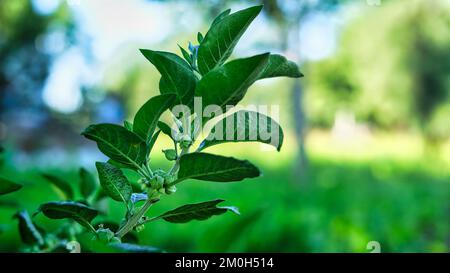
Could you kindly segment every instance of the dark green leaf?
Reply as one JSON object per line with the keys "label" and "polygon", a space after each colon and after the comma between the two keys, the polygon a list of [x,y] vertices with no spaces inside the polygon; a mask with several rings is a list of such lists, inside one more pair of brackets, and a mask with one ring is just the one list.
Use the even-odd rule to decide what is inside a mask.
{"label": "dark green leaf", "polygon": [[46,203],[41,205],[36,213],[42,212],[45,216],[51,219],[72,219],[87,228],[92,229],[90,222],[98,215],[98,211],[81,203],[77,202],[69,201],[62,201],[60,202],[52,202]]}
{"label": "dark green leaf", "polygon": [[218,144],[229,142],[247,142],[256,141],[272,145],[279,151],[281,148],[283,141],[283,132],[279,124],[269,117],[258,112],[241,110],[232,114],[221,120],[213,127],[210,133],[205,140],[203,140],[199,147],[198,152],[208,147]]}
{"label": "dark green leaf", "polygon": [[8,180],[1,177],[0,178],[0,195],[2,195],[14,192],[20,190],[23,186],[14,182]]}
{"label": "dark green leaf", "polygon": [[175,54],[167,52],[146,50],[141,49],[142,54],[157,68],[161,75],[160,86],[160,94],[173,93],[177,94],[180,103],[187,105],[191,104],[193,97],[197,79],[192,70],[189,64],[185,62],[182,58]]}
{"label": "dark green leaf", "polygon": [[155,134],[153,134],[152,138],[151,138],[149,143],[148,146],[148,153],[149,155],[154,145],[155,144],[158,137],[161,131],[162,130],[158,130]]}
{"label": "dark green leaf", "polygon": [[216,24],[222,20],[224,18],[230,14],[231,10],[232,9],[228,9],[224,11],[217,16],[213,21],[211,25],[212,26]]}
{"label": "dark green leaf", "polygon": [[178,182],[187,179],[194,179],[221,182],[227,182],[240,181],[246,178],[251,178],[258,177],[260,173],[259,169],[246,160],[239,160],[232,157],[227,157],[205,153],[190,153],[192,154],[187,154],[181,157],[180,162],[180,167],[177,180]]}
{"label": "dark green leaf", "polygon": [[124,123],[124,127],[129,131],[133,131],[133,124],[130,122],[125,120]]}
{"label": "dark green leaf", "polygon": [[297,64],[293,62],[288,60],[283,56],[276,54],[270,54],[268,62],[265,68],[259,77],[259,79],[269,78],[276,77],[287,77],[298,78],[304,76],[299,70]]}
{"label": "dark green leaf", "polygon": [[203,41],[204,37],[203,36],[199,31],[197,35],[197,40],[199,44]]}
{"label": "dark green leaf", "polygon": [[24,210],[19,212],[14,215],[14,218],[17,218],[19,222],[18,226],[21,239],[25,244],[32,245],[37,245],[41,246],[44,245],[44,239],[42,235],[31,219],[27,211]]}
{"label": "dark green leaf", "polygon": [[126,204],[130,199],[132,192],[132,188],[130,183],[121,170],[110,164],[100,162],[96,162],[96,168],[97,168],[101,186],[108,195],[113,199],[117,201],[121,201]]}
{"label": "dark green leaf", "polygon": [[86,200],[88,198],[96,191],[97,187],[97,183],[94,177],[86,169],[82,168],[81,167],[79,171],[80,181],[80,191],[82,195]]}
{"label": "dark green leaf", "polygon": [[202,78],[197,85],[196,96],[202,97],[202,103],[205,107],[209,105],[219,105],[224,111],[227,105],[236,105],[245,95],[247,90],[258,78],[263,69],[265,68],[269,57],[269,52],[251,57],[232,61],[211,71]]}
{"label": "dark green leaf", "polygon": [[176,99],[176,94],[163,94],[158,96],[153,97],[146,102],[139,110],[134,118],[133,131],[143,139],[150,143],[152,137],[158,121],[162,113],[172,106]]}
{"label": "dark green leaf", "polygon": [[139,169],[146,159],[147,149],[145,142],[136,134],[127,130],[123,127],[112,124],[99,124],[88,126],[82,134],[87,138],[97,142],[98,148],[106,155],[115,161],[134,169]]}
{"label": "dark green leaf", "polygon": [[192,64],[192,58],[190,54],[182,47],[179,44],[178,46],[185,60],[190,64]]}
{"label": "dark green leaf", "polygon": [[161,131],[172,139],[174,139],[174,136],[178,133],[172,129],[169,125],[163,122],[160,121],[159,120],[157,125],[158,127]]}
{"label": "dark green leaf", "polygon": [[217,205],[225,200],[216,200],[199,203],[193,204],[188,204],[167,212],[155,218],[155,219],[163,219],[166,221],[173,223],[184,223],[188,222],[192,220],[205,220],[211,217],[216,215],[220,215],[228,211],[231,211],[239,215],[237,208],[233,207],[217,207]]}
{"label": "dark green leaf", "polygon": [[47,174],[43,173],[42,176],[43,177],[50,183],[54,186],[55,186],[58,191],[63,195],[65,199],[73,199],[74,195],[73,189],[72,188],[69,183],[64,180],[50,174]]}
{"label": "dark green leaf", "polygon": [[204,75],[215,68],[221,66],[230,56],[234,48],[241,37],[250,24],[260,12],[263,6],[255,6],[250,8],[239,11],[230,15],[221,15],[219,19],[213,23],[211,27],[205,36],[198,50],[198,67],[201,74]]}

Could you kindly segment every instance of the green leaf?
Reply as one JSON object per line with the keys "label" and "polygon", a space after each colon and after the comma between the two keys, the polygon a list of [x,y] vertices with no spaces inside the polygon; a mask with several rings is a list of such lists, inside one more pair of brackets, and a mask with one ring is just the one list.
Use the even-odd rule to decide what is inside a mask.
{"label": "green leaf", "polygon": [[197,79],[189,64],[185,62],[182,58],[175,54],[167,52],[147,50],[141,48],[141,53],[157,68],[161,75],[160,86],[159,85],[161,94],[172,93],[177,94],[179,102],[182,104],[188,105],[192,102]]}
{"label": "green leaf", "polygon": [[158,130],[152,137],[148,145],[148,153],[149,155],[152,150],[161,131],[162,130]]}
{"label": "green leaf", "polygon": [[197,35],[197,40],[199,44],[203,41],[204,37],[203,37],[202,33],[198,32]]}
{"label": "green leaf", "polygon": [[180,168],[178,174],[177,183],[186,179],[192,179],[221,182],[227,182],[240,181],[246,178],[252,178],[260,176],[260,170],[247,160],[239,160],[232,157],[227,157],[205,153],[190,153],[192,154],[187,154],[181,157],[180,162]]}
{"label": "green leaf", "polygon": [[88,198],[96,191],[97,187],[97,183],[95,179],[92,175],[92,174],[88,172],[85,168],[80,168],[79,172],[80,180],[80,191],[82,195],[86,200]]}
{"label": "green leaf", "polygon": [[219,22],[224,18],[230,14],[231,10],[232,9],[228,9],[224,11],[217,16],[213,21],[211,25],[212,26],[213,26]]}
{"label": "green leaf", "polygon": [[158,96],[153,97],[146,102],[139,110],[134,118],[133,131],[148,143],[151,139],[155,130],[158,121],[162,113],[172,106],[176,99],[176,94],[163,94]]}
{"label": "green leaf", "polygon": [[174,136],[178,133],[172,129],[169,125],[161,121],[158,121],[157,125],[160,130],[165,134],[171,138],[172,140],[174,139],[173,136]]}
{"label": "green leaf", "polygon": [[100,162],[96,162],[96,168],[97,168],[101,186],[108,195],[113,199],[117,201],[121,201],[127,204],[130,199],[132,192],[132,188],[130,183],[121,170],[110,164]]}
{"label": "green leaf", "polygon": [[133,124],[130,122],[125,120],[124,123],[124,127],[129,131],[133,131]]}
{"label": "green leaf", "polygon": [[218,204],[224,201],[219,199],[217,200],[210,201],[193,204],[188,204],[167,212],[157,217],[152,220],[163,219],[168,222],[175,223],[184,223],[188,222],[192,220],[204,220],[208,219],[213,216],[223,214],[228,211],[231,211],[239,215],[237,208],[233,207],[217,207],[217,203]]}
{"label": "green leaf", "polygon": [[14,182],[8,180],[1,177],[0,178],[0,195],[2,195],[14,192],[20,190],[23,186]]}
{"label": "green leaf", "polygon": [[117,162],[134,169],[139,169],[141,165],[146,161],[147,149],[145,142],[136,134],[125,129],[125,128],[118,125],[110,124],[98,124],[96,125],[92,125],[85,129],[82,135],[91,140],[96,141],[99,149],[110,158]]}
{"label": "green leaf", "polygon": [[72,219],[88,229],[93,229],[90,223],[98,214],[98,211],[81,203],[77,202],[69,201],[61,201],[59,202],[49,202],[41,205],[38,210],[35,214],[41,212],[47,217],[51,219]]}
{"label": "green leaf", "polygon": [[[260,113],[252,111],[241,110],[232,114],[221,120],[212,128],[210,133],[207,137],[199,146],[198,151],[200,151],[208,147],[219,144],[229,142],[249,142],[256,141],[272,145],[280,151],[283,142],[284,134],[279,124],[269,117]],[[228,126],[227,127],[227,123],[232,125]]]}
{"label": "green leaf", "polygon": [[64,180],[50,174],[47,174],[43,173],[40,175],[44,178],[56,188],[61,194],[65,199],[73,199],[74,195],[73,189],[72,188],[68,182]]}
{"label": "green leaf", "polygon": [[221,66],[230,56],[234,48],[241,37],[250,24],[260,12],[263,6],[255,6],[237,12],[230,15],[220,15],[214,22],[202,41],[198,50],[198,67],[201,74],[204,75],[215,68]]}
{"label": "green leaf", "polygon": [[276,77],[287,77],[296,78],[303,77],[303,74],[299,70],[297,64],[293,62],[288,60],[283,56],[276,54],[270,54],[268,62],[265,68],[259,77],[259,79],[269,78]]}
{"label": "green leaf", "polygon": [[211,71],[202,78],[199,82],[196,89],[196,96],[202,97],[202,103],[205,107],[212,104],[220,106],[224,112],[227,105],[236,105],[245,95],[249,87],[258,79],[261,72],[266,66],[269,57],[269,53],[258,55],[252,57],[234,60],[222,66]]}
{"label": "green leaf", "polygon": [[19,220],[18,226],[21,239],[25,244],[30,245],[36,245],[40,246],[44,245],[44,239],[42,235],[31,219],[27,211],[23,210],[15,214],[14,217],[15,218]]}
{"label": "green leaf", "polygon": [[182,47],[179,44],[178,46],[185,60],[190,64],[192,64],[192,58],[190,54]]}

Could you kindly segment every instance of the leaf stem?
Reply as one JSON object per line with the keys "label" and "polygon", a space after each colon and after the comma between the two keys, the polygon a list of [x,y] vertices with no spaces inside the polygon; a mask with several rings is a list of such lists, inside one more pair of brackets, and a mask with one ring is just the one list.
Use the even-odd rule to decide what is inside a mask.
{"label": "leaf stem", "polygon": [[121,229],[116,232],[116,236],[120,238],[122,237],[133,229],[141,218],[141,217],[145,215],[145,214],[152,205],[160,200],[159,198],[156,198],[152,199],[148,199],[145,204],[141,207],[139,211],[131,217],[128,221]]}

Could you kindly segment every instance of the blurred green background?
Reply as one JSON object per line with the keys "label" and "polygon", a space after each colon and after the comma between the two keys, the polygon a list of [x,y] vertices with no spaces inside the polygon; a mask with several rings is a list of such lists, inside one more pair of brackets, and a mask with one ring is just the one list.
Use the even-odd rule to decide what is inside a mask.
{"label": "blurred green background", "polygon": [[[236,183],[212,183],[197,181],[186,181],[178,187],[178,192],[159,203],[149,213],[154,214],[185,204],[221,198],[240,208],[241,216],[228,214],[205,221],[185,224],[151,223],[138,235],[140,244],[157,246],[172,252],[365,252],[368,241],[379,241],[382,252],[449,252],[450,245],[450,2],[445,0],[352,0],[315,1],[287,0],[243,1],[47,0],[16,0],[0,2],[0,143],[6,149],[1,158],[0,175],[26,185],[22,191],[0,197],[0,251],[16,252],[24,250],[12,215],[23,207],[31,213],[43,202],[59,200],[57,193],[38,174],[44,171],[68,180],[77,188],[78,168],[83,166],[95,173],[94,161],[106,160],[93,144],[78,135],[88,124],[102,122],[120,123],[133,116],[143,102],[158,93],[159,73],[138,52],[139,47],[178,52],[177,43],[186,47],[189,41],[194,41],[198,30],[204,34],[215,15],[229,7],[234,11],[256,4],[265,4],[264,10],[240,41],[232,59],[268,51],[284,54],[298,63],[305,77],[300,79],[271,79],[258,82],[251,89],[242,104],[279,105],[279,120],[285,132],[285,144],[280,152],[268,151],[258,144],[230,144],[214,147],[209,151],[251,160],[263,170],[264,177]],[[124,212],[118,203],[111,202],[104,204],[109,214],[99,218],[119,222]],[[50,221],[38,215],[34,220],[52,231],[63,221]],[[162,153],[156,152],[152,163],[166,168]],[[155,151],[170,147],[169,139],[160,138]]]}

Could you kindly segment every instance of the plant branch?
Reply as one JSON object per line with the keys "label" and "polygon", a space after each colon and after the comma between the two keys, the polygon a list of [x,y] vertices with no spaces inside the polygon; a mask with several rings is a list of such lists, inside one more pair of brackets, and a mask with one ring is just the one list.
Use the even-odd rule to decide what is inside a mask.
{"label": "plant branch", "polygon": [[116,236],[120,238],[122,237],[133,229],[141,218],[141,217],[145,215],[145,214],[152,205],[160,200],[159,198],[154,198],[156,199],[148,199],[146,202],[136,214],[131,217],[128,221],[121,229],[116,232]]}

